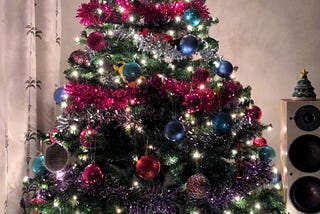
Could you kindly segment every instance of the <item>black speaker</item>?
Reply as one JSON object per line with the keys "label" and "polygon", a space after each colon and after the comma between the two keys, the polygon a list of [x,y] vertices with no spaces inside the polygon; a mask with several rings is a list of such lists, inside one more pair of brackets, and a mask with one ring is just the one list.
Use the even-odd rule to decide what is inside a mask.
{"label": "black speaker", "polygon": [[303,100],[281,100],[281,134],[280,157],[282,180],[287,212],[288,214],[309,213],[320,213],[320,100],[309,101]]}

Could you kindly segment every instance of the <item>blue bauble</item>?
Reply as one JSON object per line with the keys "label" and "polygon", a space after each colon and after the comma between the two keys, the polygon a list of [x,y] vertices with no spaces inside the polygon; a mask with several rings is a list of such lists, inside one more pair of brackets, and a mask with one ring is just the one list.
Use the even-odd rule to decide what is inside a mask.
{"label": "blue bauble", "polygon": [[189,24],[194,27],[198,25],[201,21],[201,17],[199,12],[197,10],[193,9],[188,9],[184,12],[183,16],[183,20],[188,24]]}
{"label": "blue bauble", "polygon": [[65,94],[66,96],[66,92],[64,88],[64,87],[60,87],[56,89],[54,93],[54,99],[57,104],[60,104],[64,99]]}
{"label": "blue bauble", "polygon": [[278,173],[275,173],[272,182],[271,180],[271,184],[275,185],[280,183],[281,181],[281,175],[278,171]]}
{"label": "blue bauble", "polygon": [[180,121],[174,120],[172,121],[170,121],[165,127],[164,133],[167,139],[173,141],[177,141],[181,140],[184,136],[185,132],[185,129],[183,125]]}
{"label": "blue bauble", "polygon": [[232,118],[231,118],[230,114],[223,112],[217,112],[213,117],[211,123],[213,129],[219,134],[226,134],[230,132],[233,124]]}
{"label": "blue bauble", "polygon": [[139,78],[141,75],[142,74],[140,65],[137,63],[133,62],[129,62],[124,65],[122,69],[122,74],[124,79],[129,82],[132,82]]}
{"label": "blue bauble", "polygon": [[233,66],[230,62],[225,60],[221,60],[219,63],[219,64],[216,69],[216,72],[218,76],[225,78],[227,78],[232,74],[233,70]]}
{"label": "blue bauble", "polygon": [[262,160],[266,160],[268,159],[273,160],[275,157],[275,152],[273,148],[269,146],[266,146],[262,147],[259,151],[259,159]]}
{"label": "blue bauble", "polygon": [[41,155],[34,157],[34,158],[32,162],[32,169],[34,173],[37,173],[45,171],[46,167],[45,169],[44,162],[44,156],[42,155]]}
{"label": "blue bauble", "polygon": [[191,35],[186,35],[182,37],[180,41],[180,50],[183,54],[187,55],[191,55],[196,52],[199,45],[199,41],[198,40],[195,36]]}

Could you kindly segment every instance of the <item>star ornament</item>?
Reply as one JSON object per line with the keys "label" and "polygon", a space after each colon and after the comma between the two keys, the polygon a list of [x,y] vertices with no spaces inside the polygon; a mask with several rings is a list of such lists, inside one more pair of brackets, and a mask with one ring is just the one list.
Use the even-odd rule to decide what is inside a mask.
{"label": "star ornament", "polygon": [[308,70],[307,72],[304,68],[300,73],[300,77],[302,78],[306,78],[308,73]]}

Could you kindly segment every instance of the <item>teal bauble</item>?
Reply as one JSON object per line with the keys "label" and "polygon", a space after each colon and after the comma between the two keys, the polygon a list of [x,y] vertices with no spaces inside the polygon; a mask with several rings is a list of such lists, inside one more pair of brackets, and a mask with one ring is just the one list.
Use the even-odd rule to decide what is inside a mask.
{"label": "teal bauble", "polygon": [[211,123],[212,128],[219,134],[226,134],[230,132],[233,124],[232,118],[231,118],[230,114],[223,112],[219,112],[214,115],[213,115]]}
{"label": "teal bauble", "polygon": [[46,169],[44,165],[44,156],[42,155],[41,155],[34,157],[34,158],[32,162],[32,169],[34,173],[37,173],[42,172]]}
{"label": "teal bauble", "polygon": [[269,146],[266,146],[262,147],[259,151],[259,159],[262,160],[266,160],[268,159],[273,160],[275,157],[275,152],[273,148]]}
{"label": "teal bauble", "polygon": [[200,14],[197,10],[193,9],[188,9],[184,12],[183,17],[184,22],[185,22],[190,25],[194,27],[198,25],[199,25],[200,21],[201,23],[201,18]]}
{"label": "teal bauble", "polygon": [[129,82],[132,82],[136,80],[141,76],[142,72],[141,68],[139,64],[135,62],[129,62],[124,65],[122,69],[122,74],[124,79]]}

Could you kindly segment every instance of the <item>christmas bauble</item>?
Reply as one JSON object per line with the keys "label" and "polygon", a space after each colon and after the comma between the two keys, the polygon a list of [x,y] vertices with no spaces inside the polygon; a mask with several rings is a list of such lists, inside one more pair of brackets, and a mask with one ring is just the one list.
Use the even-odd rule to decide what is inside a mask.
{"label": "christmas bauble", "polygon": [[101,180],[102,180],[104,176],[99,166],[98,166],[94,164],[90,164],[83,170],[82,175],[82,177],[85,183],[88,184],[92,184],[96,183]]}
{"label": "christmas bauble", "polygon": [[141,68],[139,64],[134,62],[129,62],[124,65],[122,69],[122,75],[125,80],[129,82],[135,81],[136,80],[140,77],[142,73]]}
{"label": "christmas bauble", "polygon": [[185,10],[185,11],[183,15],[183,20],[188,24],[194,27],[198,25],[201,21],[201,17],[199,12],[195,9],[189,9]]}
{"label": "christmas bauble", "polygon": [[93,32],[91,33],[90,33],[87,39],[87,45],[90,49],[95,51],[99,51],[103,50],[106,46],[106,41],[105,41],[103,33],[99,32]]}
{"label": "christmas bauble", "polygon": [[44,162],[45,166],[49,171],[56,172],[63,169],[66,165],[68,161],[68,152],[66,148],[60,144],[58,143],[56,143],[51,145],[46,149],[44,157]]}
{"label": "christmas bauble", "polygon": [[139,176],[144,179],[152,179],[158,175],[159,174],[161,165],[159,160],[155,155],[151,154],[149,155],[145,155],[140,157],[136,164],[136,171]]}
{"label": "christmas bauble", "polygon": [[191,55],[195,53],[196,52],[199,45],[199,41],[198,40],[195,36],[191,35],[186,35],[182,37],[180,41],[179,46],[181,52],[186,55]]}
{"label": "christmas bauble", "polygon": [[208,196],[209,194],[210,188],[210,184],[208,179],[203,175],[199,173],[197,173],[188,178],[187,182],[186,183],[186,188],[189,196],[195,199],[202,199]]}
{"label": "christmas bauble", "polygon": [[230,132],[233,124],[232,118],[231,118],[230,114],[223,112],[219,112],[215,114],[214,115],[211,122],[212,127],[217,133],[221,134],[225,134]]}
{"label": "christmas bauble", "polygon": [[98,132],[98,131],[92,128],[85,128],[85,129],[81,131],[80,136],[80,141],[81,145],[87,148],[89,148],[95,146],[97,138]]}
{"label": "christmas bauble", "polygon": [[50,131],[49,136],[50,140],[52,143],[56,143],[57,142],[57,138],[56,140],[55,136],[58,132],[58,129],[56,128],[52,128]]}
{"label": "christmas bauble", "polygon": [[90,57],[89,53],[86,52],[81,50],[76,50],[72,52],[69,57],[68,61],[73,64],[76,64],[82,66],[88,66],[90,63]]}
{"label": "christmas bauble", "polygon": [[60,104],[65,98],[66,94],[66,92],[64,88],[65,87],[61,87],[57,88],[54,92],[54,99],[56,103],[56,104]]}
{"label": "christmas bauble", "polygon": [[225,78],[227,78],[232,74],[233,70],[233,66],[230,62],[225,60],[221,60],[218,64],[218,66],[216,68],[216,72],[218,76]]}
{"label": "christmas bauble", "polygon": [[194,93],[189,93],[191,94],[185,94],[184,97],[183,101],[183,105],[187,110],[188,113],[192,113],[196,112],[200,110],[201,106],[202,103],[200,98],[198,94]]}
{"label": "christmas bauble", "polygon": [[44,172],[43,171],[45,170],[44,161],[44,156],[42,155],[37,155],[39,156],[35,156],[32,162],[32,169],[34,173]]}
{"label": "christmas bauble", "polygon": [[273,148],[269,146],[266,146],[262,147],[259,151],[259,159],[263,160],[267,160],[268,159],[273,160],[275,157],[275,152]]}
{"label": "christmas bauble", "polygon": [[262,116],[262,112],[260,108],[259,107],[254,105],[255,106],[252,106],[246,109],[245,113],[246,117],[249,121],[250,122],[254,123],[259,121],[260,120]]}
{"label": "christmas bauble", "polygon": [[267,142],[265,138],[261,137],[256,137],[253,141],[253,145],[254,145],[258,147],[262,147],[267,145]]}
{"label": "christmas bauble", "polygon": [[276,173],[275,173],[273,178],[271,182],[271,184],[275,185],[280,183],[282,179],[281,176],[282,175],[278,172]]}
{"label": "christmas bauble", "polygon": [[165,126],[164,133],[167,139],[172,141],[176,141],[180,140],[184,137],[185,131],[185,129],[183,125],[180,121],[176,120],[172,120],[174,121],[171,121]]}
{"label": "christmas bauble", "polygon": [[198,68],[193,75],[192,80],[193,85],[196,87],[198,87],[202,84],[206,84],[210,82],[210,74],[208,70],[204,68]]}

